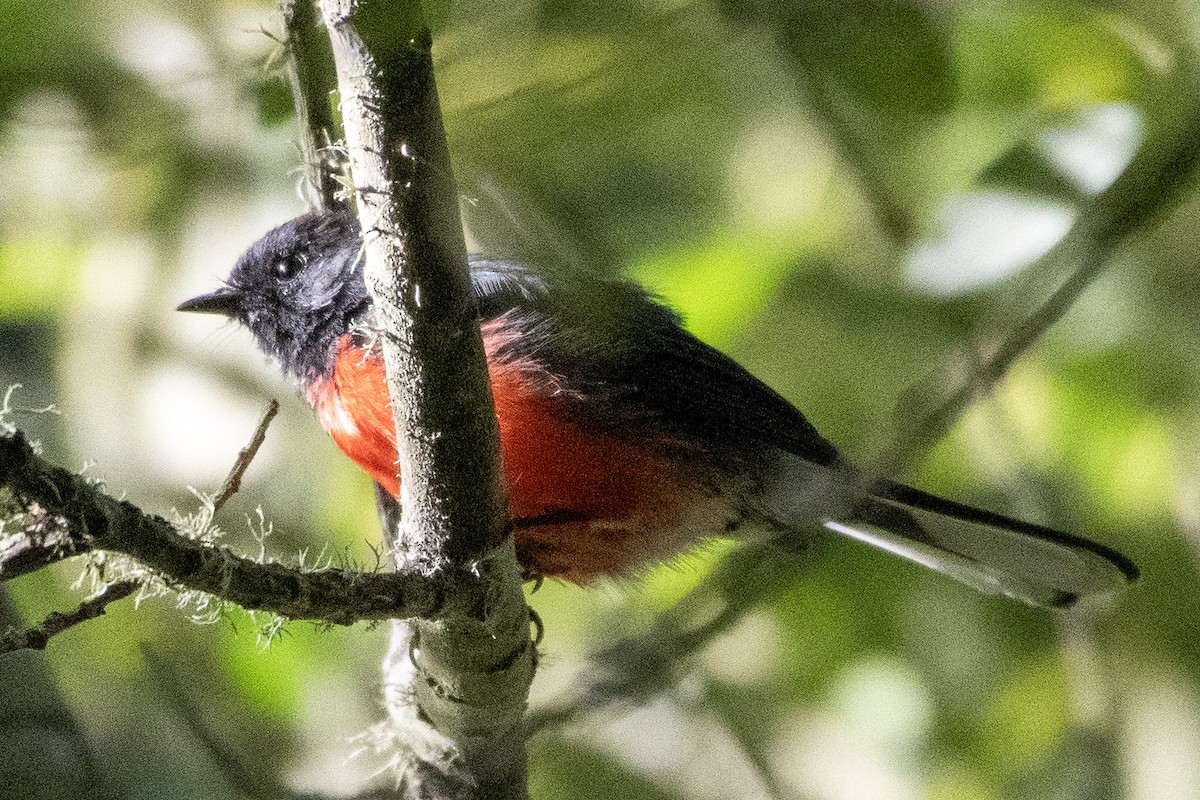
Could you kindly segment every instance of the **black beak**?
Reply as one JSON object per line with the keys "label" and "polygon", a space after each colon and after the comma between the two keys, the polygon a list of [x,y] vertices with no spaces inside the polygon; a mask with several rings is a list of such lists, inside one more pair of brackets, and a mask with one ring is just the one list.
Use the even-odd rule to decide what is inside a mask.
{"label": "black beak", "polygon": [[242,311],[242,295],[240,291],[231,287],[221,287],[213,292],[195,297],[185,301],[177,307],[178,311],[198,313],[220,314],[230,317],[237,317]]}

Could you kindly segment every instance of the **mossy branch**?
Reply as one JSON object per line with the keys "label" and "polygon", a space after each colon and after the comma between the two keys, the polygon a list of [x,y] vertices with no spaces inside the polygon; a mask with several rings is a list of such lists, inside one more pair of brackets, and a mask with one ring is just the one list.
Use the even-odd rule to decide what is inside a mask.
{"label": "mossy branch", "polygon": [[343,161],[333,148],[337,128],[331,98],[336,82],[330,45],[313,0],[281,0],[280,9],[284,24],[284,74],[293,96],[304,172],[304,195],[313,210],[326,210],[345,206],[338,196],[339,186],[337,176]]}
{"label": "mossy branch", "polygon": [[228,548],[186,535],[162,517],[147,513],[128,502],[112,498],[84,477],[56,466],[39,457],[20,430],[0,431],[0,489],[9,492],[21,515],[0,531],[0,577],[7,580],[81,553],[106,551],[124,554],[151,569],[170,586],[209,593],[247,609],[275,613],[294,620],[309,620],[341,625],[371,620],[481,616],[490,565],[481,561],[478,570],[447,570],[434,577],[409,573],[374,573],[332,568],[307,572],[277,563],[263,563],[238,555]]}

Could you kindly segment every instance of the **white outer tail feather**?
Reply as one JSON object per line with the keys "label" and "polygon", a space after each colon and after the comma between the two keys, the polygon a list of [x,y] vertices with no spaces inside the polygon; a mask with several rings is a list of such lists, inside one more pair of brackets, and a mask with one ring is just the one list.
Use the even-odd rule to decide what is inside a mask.
{"label": "white outer tail feather", "polygon": [[[988,595],[1002,595],[1039,607],[1066,607],[1083,597],[1109,593],[1124,588],[1135,575],[1134,566],[1117,553],[1082,539],[974,509],[887,482],[879,495],[862,496],[860,487],[867,485],[850,469],[828,469],[791,455],[781,455],[780,478],[763,492],[769,503],[768,514],[788,528],[811,528],[816,522],[833,532],[867,544],[948,576]],[[908,493],[915,502],[906,502],[887,495],[893,491]]]}

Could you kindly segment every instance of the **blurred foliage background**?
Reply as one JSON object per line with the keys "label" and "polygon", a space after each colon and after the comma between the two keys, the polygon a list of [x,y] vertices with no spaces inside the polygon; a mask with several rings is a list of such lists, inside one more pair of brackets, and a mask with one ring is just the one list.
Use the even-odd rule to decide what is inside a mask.
{"label": "blurred foliage background", "polygon": [[[1200,798],[1200,654],[1197,553],[1200,542],[1200,297],[1197,187],[1149,184],[1127,200],[1135,210],[1166,202],[1164,213],[1103,246],[1051,251],[1135,158],[1164,152],[1197,109],[1194,54],[1200,42],[1200,9],[1176,0],[772,2],[661,0],[445,0],[428,3],[446,122],[474,247],[495,253],[634,276],[678,306],[698,335],[734,355],[796,404],[853,459],[870,465],[1079,267],[1104,258],[1107,268],[1058,324],[902,478],[932,491],[1097,538],[1130,554],[1144,577],[1124,596],[1059,615],[984,596],[849,542],[827,542],[690,661],[666,690],[538,735],[530,749],[534,798],[803,798],[807,799]],[[268,66],[280,23],[270,2],[129,2],[0,0],[0,165],[0,386],[21,383],[13,402],[26,410],[15,417],[59,463],[84,468],[151,512],[195,508],[189,488],[215,489],[271,395],[285,406],[242,491],[222,513],[228,542],[247,553],[372,564],[377,525],[368,481],[339,456],[304,405],[236,328],[172,313],[178,301],[212,287],[256,236],[302,210],[289,95]],[[107,617],[54,639],[46,653],[0,660],[0,797],[216,798],[354,792],[375,766],[346,740],[381,717],[378,668],[386,631],[290,625],[267,648],[248,614],[201,626],[163,599],[112,606]],[[646,628],[724,558],[726,544],[591,591],[548,583],[531,600],[547,627],[535,705],[568,687],[591,649]],[[69,563],[5,587],[15,610],[29,622],[76,604],[78,567]],[[257,508],[274,528],[260,543]]]}

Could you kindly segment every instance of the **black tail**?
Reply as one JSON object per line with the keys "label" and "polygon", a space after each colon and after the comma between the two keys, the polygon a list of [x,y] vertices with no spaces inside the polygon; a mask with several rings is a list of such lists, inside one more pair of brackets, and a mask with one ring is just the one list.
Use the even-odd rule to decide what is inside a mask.
{"label": "black tail", "polygon": [[959,503],[883,479],[872,486],[873,495],[856,501],[846,520],[832,519],[824,523],[826,528],[867,543],[949,575],[984,592],[1003,594],[1037,606],[1066,608],[1082,597],[1116,591],[1137,578],[1137,568],[1124,554],[1089,540]]}

